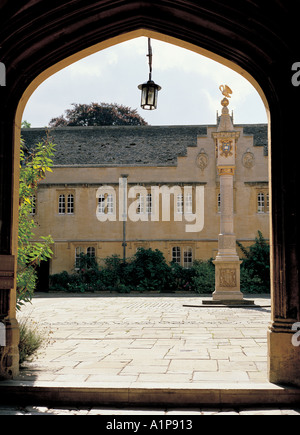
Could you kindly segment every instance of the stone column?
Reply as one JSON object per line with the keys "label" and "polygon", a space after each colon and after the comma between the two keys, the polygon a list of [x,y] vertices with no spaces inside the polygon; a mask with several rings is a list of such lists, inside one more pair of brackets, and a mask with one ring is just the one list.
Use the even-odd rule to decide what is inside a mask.
{"label": "stone column", "polygon": [[[15,137],[20,137],[20,131],[15,122],[15,111],[12,109],[8,110],[8,103],[11,99],[11,90],[7,87],[0,86],[0,196],[0,318],[2,333],[2,346],[0,342],[0,379],[10,379],[17,376],[19,369],[19,327],[16,318],[16,287],[18,218],[19,202],[19,145],[14,149],[13,145]],[[7,83],[12,83],[12,80],[7,80]]]}
{"label": "stone column", "polygon": [[[271,322],[268,332],[268,375],[270,382],[285,385],[292,385],[300,387],[300,316],[299,263],[299,207],[298,203],[299,177],[299,156],[292,150],[287,151],[283,146],[278,155],[270,160],[272,172],[271,189],[271,211],[272,215],[271,230],[271,295],[272,307]],[[281,142],[292,143],[293,128],[288,128],[283,131]],[[298,115],[296,111],[292,114],[286,111],[286,123],[291,122],[291,125],[297,125]],[[288,98],[286,107],[288,107]]]}
{"label": "stone column", "polygon": [[216,144],[217,169],[220,180],[221,210],[220,232],[218,242],[218,253],[214,262],[215,266],[215,291],[213,294],[213,303],[243,303],[243,295],[240,290],[240,266],[241,262],[238,256],[236,246],[236,237],[234,233],[234,202],[233,193],[234,179],[236,164],[237,142],[241,133],[234,129],[231,117],[228,109],[230,94],[233,92],[226,86],[221,86],[220,88],[223,94],[227,97],[222,100],[222,112],[217,132],[212,134]]}
{"label": "stone column", "polygon": [[9,379],[15,377],[19,371],[19,355],[18,351],[19,337],[19,329],[17,321],[15,317],[15,293],[10,290],[15,287],[15,257],[8,255],[0,255],[0,325],[2,329],[0,344],[0,379]]}
{"label": "stone column", "polygon": [[215,266],[215,276],[216,282],[213,297],[213,301],[243,301],[243,295],[240,290],[240,266],[241,262],[237,254],[236,245],[236,237],[234,233],[234,228],[233,215],[234,211],[233,200],[233,187],[234,167],[222,168],[218,168],[220,179],[221,207],[221,218],[219,240],[219,248],[218,253],[214,262]]}

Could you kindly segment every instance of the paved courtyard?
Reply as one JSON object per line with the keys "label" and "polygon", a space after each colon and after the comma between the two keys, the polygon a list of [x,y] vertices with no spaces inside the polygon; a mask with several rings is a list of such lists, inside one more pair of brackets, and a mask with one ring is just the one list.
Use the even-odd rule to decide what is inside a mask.
{"label": "paved courtyard", "polygon": [[21,371],[19,379],[60,383],[69,382],[79,382],[90,386],[98,382],[122,385],[141,383],[185,384],[218,383],[267,383],[267,328],[270,321],[270,299],[266,296],[255,297],[256,307],[234,308],[201,306],[202,298],[196,296],[190,297],[127,295],[129,296],[103,295],[91,295],[37,294],[32,303],[24,307],[18,317],[32,323],[42,331],[46,339],[46,343],[39,353],[38,357]]}

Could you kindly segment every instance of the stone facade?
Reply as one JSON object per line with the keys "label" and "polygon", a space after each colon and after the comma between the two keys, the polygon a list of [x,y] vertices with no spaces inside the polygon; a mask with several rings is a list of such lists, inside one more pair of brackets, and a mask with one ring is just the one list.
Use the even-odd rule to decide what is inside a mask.
{"label": "stone facade", "polygon": [[[220,177],[217,171],[215,141],[212,136],[217,126],[208,126],[136,127],[74,127],[53,129],[49,132],[53,142],[57,144],[53,171],[41,184],[38,191],[34,213],[38,227],[36,236],[51,234],[55,242],[53,258],[50,267],[51,274],[74,269],[76,253],[90,251],[100,260],[112,254],[123,255],[124,223],[121,218],[120,177],[127,174],[127,193],[136,186],[150,194],[153,189],[167,187],[176,191],[170,195],[170,219],[164,219],[162,199],[160,199],[160,214],[154,219],[152,205],[143,204],[144,210],[139,210],[134,221],[128,218],[126,224],[126,257],[132,257],[139,246],[161,250],[169,262],[176,257],[182,265],[189,267],[194,259],[208,259],[216,256],[218,249],[218,237],[220,226]],[[234,216],[237,239],[248,245],[252,243],[259,229],[267,239],[269,235],[269,216],[267,202],[268,188],[267,125],[242,125],[235,128],[240,134],[237,152],[236,172],[234,178]],[[106,208],[102,223],[97,219],[96,211],[99,206],[98,189],[109,186],[115,194],[113,200],[115,220],[111,221]],[[45,129],[24,129],[21,133],[28,149],[46,136]],[[202,231],[196,231],[196,221],[191,221],[191,231],[187,232],[187,225],[196,213],[204,213],[204,226]],[[204,188],[204,210],[200,210],[196,202],[196,189]],[[190,210],[186,212],[186,200],[185,191],[190,188]],[[62,195],[65,199],[65,211],[59,210],[59,202]],[[258,207],[258,195],[264,195],[264,206]],[[129,208],[139,195],[134,193],[133,198],[127,198]],[[68,211],[68,199],[72,197],[73,205]],[[180,205],[180,191],[184,197]]]}

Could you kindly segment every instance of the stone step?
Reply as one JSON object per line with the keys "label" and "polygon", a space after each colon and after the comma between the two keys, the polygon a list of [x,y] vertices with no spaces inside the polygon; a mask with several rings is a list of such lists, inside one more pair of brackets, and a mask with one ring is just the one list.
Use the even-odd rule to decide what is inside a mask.
{"label": "stone step", "polygon": [[249,406],[256,405],[273,406],[300,405],[300,388],[276,385],[269,383],[229,383],[223,382],[211,384],[205,382],[190,384],[177,384],[133,383],[123,384],[95,383],[88,386],[84,383],[73,382],[68,383],[58,382],[10,381],[0,382],[0,405],[13,405],[26,406],[30,405],[47,406],[137,406],[191,406]]}

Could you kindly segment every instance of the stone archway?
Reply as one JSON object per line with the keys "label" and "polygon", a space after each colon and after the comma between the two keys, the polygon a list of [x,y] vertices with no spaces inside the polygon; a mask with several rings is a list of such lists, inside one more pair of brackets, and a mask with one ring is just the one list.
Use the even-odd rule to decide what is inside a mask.
{"label": "stone archway", "polygon": [[[300,89],[292,84],[292,67],[299,59],[295,58],[298,51],[295,19],[292,7],[283,6],[279,1],[274,4],[271,13],[267,5],[257,1],[244,0],[233,6],[210,0],[200,4],[195,1],[148,1],[122,0],[112,4],[103,0],[57,2],[46,5],[42,0],[27,0],[20,6],[4,0],[1,6],[0,60],[6,66],[6,86],[0,87],[0,264],[0,319],[6,324],[6,346],[0,349],[0,372],[3,377],[13,377],[18,372],[18,327],[15,317],[15,291],[12,284],[12,276],[15,269],[18,199],[18,151],[22,111],[31,93],[45,79],[68,64],[104,47],[141,35],[149,36],[166,35],[164,40],[207,55],[226,64],[249,79],[261,95],[270,114],[271,162],[270,166],[272,215],[271,239],[272,247],[272,322],[269,333],[269,377],[272,382],[282,382],[300,385],[298,369],[300,358],[300,347],[292,346],[293,325],[300,320],[299,271],[299,233],[297,229],[297,187],[298,159],[297,134],[293,128],[297,123],[297,111]],[[289,32],[281,25],[282,19],[289,22]],[[290,144],[289,152],[282,144]]]}

